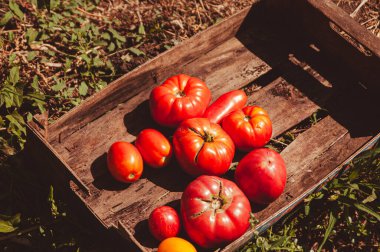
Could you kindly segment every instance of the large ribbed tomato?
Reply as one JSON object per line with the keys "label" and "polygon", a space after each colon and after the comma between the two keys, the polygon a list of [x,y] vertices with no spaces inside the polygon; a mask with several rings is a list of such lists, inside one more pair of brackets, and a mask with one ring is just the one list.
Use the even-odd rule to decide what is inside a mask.
{"label": "large ribbed tomato", "polygon": [[189,75],[181,74],[169,78],[162,84],[153,89],[150,95],[150,108],[153,119],[159,124],[164,126],[175,127],[179,125],[184,120],[189,118],[200,117],[203,115],[211,99],[211,95],[210,91],[204,82],[197,78],[188,76]]}
{"label": "large ribbed tomato", "polygon": [[272,202],[280,196],[284,190],[286,183],[287,175],[285,163],[281,156],[274,150],[267,148],[260,148],[252,151],[245,156],[239,163],[235,172],[235,181],[248,198],[255,203],[263,204],[267,204]]}
{"label": "large ribbed tomato", "polygon": [[219,124],[212,123],[206,118],[193,118],[183,121],[175,132],[173,138],[173,145],[176,158],[181,167],[189,174],[194,176],[203,175],[221,175],[227,172],[233,159],[235,150],[234,144],[232,140]]}
{"label": "large ribbed tomato", "polygon": [[257,106],[247,106],[240,110],[236,110],[225,117],[222,122],[222,126],[225,131],[230,135],[234,142],[236,147],[237,148],[243,151],[249,151],[255,148],[262,147],[269,142],[272,134],[272,124],[268,114],[261,107]]}
{"label": "large ribbed tomato", "polygon": [[193,241],[202,247],[207,248],[212,248],[224,245],[233,241],[245,233],[249,226],[251,207],[249,201],[242,191],[237,186],[234,182],[214,176],[208,176],[204,175],[199,177],[189,184],[182,195],[181,202],[181,213],[184,229]]}

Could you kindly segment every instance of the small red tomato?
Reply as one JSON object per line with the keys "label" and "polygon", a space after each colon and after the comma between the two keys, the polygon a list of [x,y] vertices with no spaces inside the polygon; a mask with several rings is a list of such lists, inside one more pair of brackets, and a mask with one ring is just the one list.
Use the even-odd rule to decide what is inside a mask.
{"label": "small red tomato", "polygon": [[286,183],[286,169],[284,161],[280,155],[274,150],[267,148],[259,148],[261,149],[256,149],[247,154],[239,163],[235,172],[235,181],[248,198],[253,202],[260,204],[269,204],[278,198],[284,190]]}
{"label": "small red tomato", "polygon": [[149,227],[151,233],[157,240],[161,241],[167,238],[177,236],[180,230],[180,220],[178,215],[176,211],[172,207],[166,206],[162,206],[153,210],[148,219]]}
{"label": "small red tomato", "polygon": [[241,110],[237,110],[228,115],[223,119],[222,126],[224,130],[228,133],[234,142],[236,147],[237,148],[243,151],[249,151],[253,149],[262,147],[269,142],[272,134],[272,124],[268,114],[267,114],[265,110],[258,106],[247,106]]}
{"label": "small red tomato", "polygon": [[125,183],[129,183],[133,182],[137,180],[141,177],[143,170],[143,161],[141,156],[139,152],[135,146],[127,142],[116,142],[111,145],[107,155],[107,160],[108,168],[112,176],[117,180]]}
{"label": "small red tomato", "polygon": [[139,151],[142,157],[144,162],[153,168],[161,168],[167,165],[171,158],[172,154],[172,148],[170,143],[166,137],[158,131],[154,129],[145,129],[139,133],[136,140],[135,145]]}

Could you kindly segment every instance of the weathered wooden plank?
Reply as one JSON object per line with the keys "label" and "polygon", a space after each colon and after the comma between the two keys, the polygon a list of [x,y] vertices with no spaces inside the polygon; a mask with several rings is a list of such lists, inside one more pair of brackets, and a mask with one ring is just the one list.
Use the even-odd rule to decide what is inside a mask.
{"label": "weathered wooden plank", "polygon": [[[257,227],[260,229],[264,225],[269,225],[283,215],[279,212],[286,212],[290,211],[290,206],[294,207],[296,202],[302,201],[301,195],[306,191],[328,175],[333,169],[341,164],[363,145],[373,136],[351,137],[349,132],[332,118],[328,116],[295,139],[281,154],[284,159],[287,166],[287,184],[284,193],[274,202],[263,209],[261,206],[252,206],[256,213],[256,217],[260,222]],[[223,251],[234,251],[246,242],[248,242],[253,235],[253,230],[249,230],[247,233],[223,249]]]}
{"label": "weathered wooden plank", "polygon": [[[100,92],[95,94],[87,99],[79,106],[73,109],[48,127],[48,136],[50,141],[55,140],[62,134],[60,138],[64,138],[72,132],[80,128],[113,108],[118,104],[123,102],[133,97],[153,85],[161,82],[168,77],[169,73],[175,71],[179,67],[196,59],[209,51],[219,44],[224,42],[234,36],[250,9],[246,8],[227,19],[195,35],[191,38],[174,47],[142,65],[110,84]],[[254,6],[259,0],[253,2]]]}

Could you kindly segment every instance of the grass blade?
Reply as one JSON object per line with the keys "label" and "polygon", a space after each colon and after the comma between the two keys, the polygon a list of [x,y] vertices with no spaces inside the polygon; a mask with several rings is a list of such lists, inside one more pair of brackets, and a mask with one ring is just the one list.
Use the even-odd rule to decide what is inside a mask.
{"label": "grass blade", "polygon": [[322,249],[325,243],[330,235],[332,230],[335,225],[336,221],[337,220],[335,214],[334,216],[333,212],[330,212],[329,221],[329,222],[324,235],[324,238],[318,249],[318,252],[320,252]]}

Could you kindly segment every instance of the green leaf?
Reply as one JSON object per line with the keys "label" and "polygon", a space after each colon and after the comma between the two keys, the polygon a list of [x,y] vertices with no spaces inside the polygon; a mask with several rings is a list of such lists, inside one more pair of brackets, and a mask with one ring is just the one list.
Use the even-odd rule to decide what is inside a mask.
{"label": "green leaf", "polygon": [[93,63],[95,67],[100,67],[105,65],[105,63],[98,57],[100,56],[96,56],[93,60]]}
{"label": "green leaf", "polygon": [[91,58],[86,54],[81,54],[80,57],[82,59],[88,64],[92,63],[91,62]]}
{"label": "green leaf", "polygon": [[369,214],[376,218],[379,222],[380,220],[380,214],[374,210],[370,207],[364,204],[359,203],[355,203],[354,205],[356,208]]}
{"label": "green leaf", "polygon": [[19,80],[19,68],[20,70],[19,66],[15,66],[11,68],[10,73],[10,79],[9,79],[11,83],[16,84]]}
{"label": "green leaf", "polygon": [[29,111],[27,114],[27,122],[28,122],[32,121],[33,117],[33,116]]}
{"label": "green leaf", "polygon": [[122,60],[126,62],[129,62],[134,58],[128,53],[122,56],[121,57]]}
{"label": "green leaf", "polygon": [[324,238],[318,249],[318,252],[320,252],[322,249],[324,245],[331,233],[331,232],[333,229],[337,220],[335,214],[334,216],[333,212],[330,212],[329,221],[328,225],[325,231]]}
{"label": "green leaf", "polygon": [[54,195],[54,189],[52,185],[51,184],[49,193],[48,198],[48,202],[50,203],[52,216],[55,217],[58,215],[59,215],[58,208],[55,202]]}
{"label": "green leaf", "polygon": [[86,95],[88,91],[88,87],[86,83],[83,81],[82,81],[79,87],[79,94],[83,96],[84,96]]}
{"label": "green leaf", "polygon": [[111,38],[110,34],[107,32],[105,32],[101,34],[101,38],[105,39],[106,40],[110,40]]}
{"label": "green leaf", "polygon": [[9,7],[13,12],[19,19],[23,20],[24,16],[24,14],[21,10],[19,6],[14,0],[10,0],[9,3]]}
{"label": "green leaf", "polygon": [[19,213],[13,216],[9,216],[1,215],[0,218],[0,233],[7,233],[15,231],[17,229],[16,224],[17,226],[20,222],[20,218],[21,216]]}
{"label": "green leaf", "polygon": [[27,55],[27,59],[28,61],[32,61],[38,54],[38,52],[36,51],[29,51]]}
{"label": "green leaf", "polygon": [[125,43],[126,42],[126,38],[118,33],[116,30],[110,27],[108,30],[108,32],[109,30],[115,39]]}
{"label": "green leaf", "polygon": [[14,35],[13,31],[10,31],[8,34],[8,39],[11,41],[15,40],[14,39]]}
{"label": "green leaf", "polygon": [[112,41],[107,48],[109,50],[107,51],[113,52],[114,51],[116,47],[114,43]]}
{"label": "green leaf", "polygon": [[310,212],[310,204],[306,204],[304,208],[305,215],[308,216]]}
{"label": "green leaf", "polygon": [[25,124],[25,122],[23,118],[17,111],[18,110],[14,110],[11,114],[6,115],[6,117],[10,123],[10,126],[9,126],[13,133],[17,134],[15,135],[21,135],[16,133],[20,132],[26,134],[26,130],[24,126]]}
{"label": "green leaf", "polygon": [[50,7],[49,5],[50,9],[51,10],[52,10],[58,6],[60,1],[58,0],[50,0]]}
{"label": "green leaf", "polygon": [[370,207],[364,204],[360,203],[357,201],[356,200],[345,197],[340,197],[339,200],[340,201],[345,204],[356,207],[357,209],[367,213],[370,215],[371,215],[377,219],[379,222],[380,220],[380,214],[374,210]]}
{"label": "green leaf", "polygon": [[371,195],[370,195],[365,199],[361,202],[364,204],[367,203],[372,202],[377,199],[376,192],[375,194],[375,189],[372,189],[372,191]]}
{"label": "green leaf", "polygon": [[144,23],[140,23],[138,30],[138,33],[141,35],[145,35],[146,34],[144,25],[142,24]]}
{"label": "green leaf", "polygon": [[38,31],[32,28],[28,28],[26,33],[26,37],[28,41],[28,44],[30,44],[35,41],[39,33]]}
{"label": "green leaf", "polygon": [[7,11],[9,12],[6,12],[0,21],[0,26],[5,26],[13,17],[13,15],[11,11]]}
{"label": "green leaf", "polygon": [[37,92],[39,91],[38,81],[38,77],[36,74],[33,78],[33,81],[31,85],[33,89]]}
{"label": "green leaf", "polygon": [[127,49],[129,50],[129,51],[137,56],[144,55],[146,54],[142,51],[136,48],[132,47]]}
{"label": "green leaf", "polygon": [[66,86],[65,81],[63,80],[57,80],[56,78],[56,84],[51,87],[53,91],[57,91],[55,92],[62,91]]}

